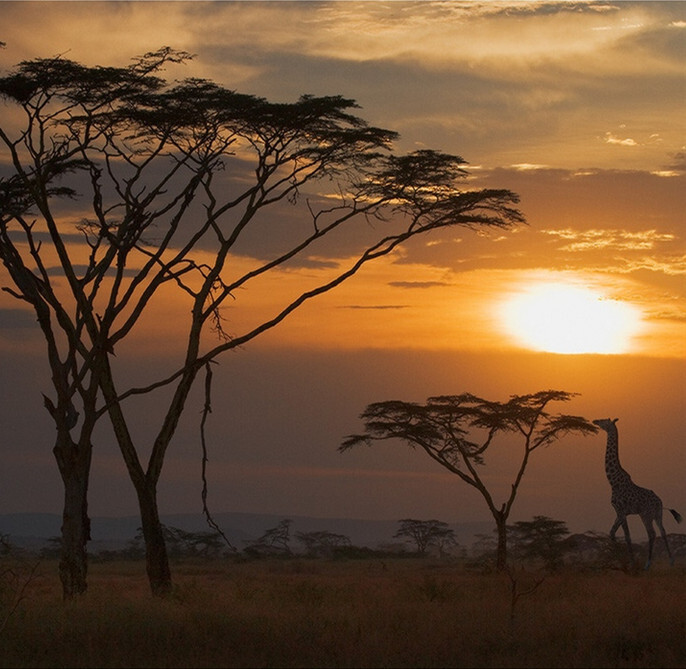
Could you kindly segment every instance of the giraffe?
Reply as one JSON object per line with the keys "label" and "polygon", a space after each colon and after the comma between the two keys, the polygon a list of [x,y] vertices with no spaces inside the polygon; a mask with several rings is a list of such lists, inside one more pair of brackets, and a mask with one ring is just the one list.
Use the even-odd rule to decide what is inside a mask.
{"label": "giraffe", "polygon": [[[663,503],[654,491],[636,485],[629,474],[620,466],[618,451],[618,441],[617,418],[612,420],[608,418],[591,421],[607,433],[605,468],[607,477],[612,489],[611,503],[618,515],[610,531],[610,537],[614,541],[616,532],[621,525],[628,548],[630,557],[633,563],[633,551],[627,519],[627,515],[639,515],[647,531],[649,543],[648,558],[644,569],[650,568],[654,541],[656,534],[653,526],[654,522],[659,529],[665,544],[671,565],[674,561],[662,521]],[[668,509],[678,523],[682,521],[681,515],[673,509]]]}

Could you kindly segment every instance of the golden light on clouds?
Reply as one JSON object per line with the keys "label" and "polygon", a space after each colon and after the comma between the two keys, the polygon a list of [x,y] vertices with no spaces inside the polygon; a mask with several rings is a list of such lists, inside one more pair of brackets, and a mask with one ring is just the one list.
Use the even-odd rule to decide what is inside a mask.
{"label": "golden light on clouds", "polygon": [[641,315],[639,310],[625,302],[610,299],[591,289],[563,283],[536,283],[530,285],[501,305],[500,317],[505,330],[525,347],[535,350],[555,353],[572,354],[592,353],[609,354],[629,353],[632,348],[632,341],[641,328]]}
{"label": "golden light on clouds", "polygon": [[676,241],[676,236],[671,233],[662,233],[654,229],[634,231],[611,229],[598,229],[578,230],[568,229],[544,229],[540,231],[544,234],[559,238],[558,239],[567,243],[559,247],[560,250],[571,251],[599,250],[608,249],[626,251],[634,251],[651,250],[662,244]]}

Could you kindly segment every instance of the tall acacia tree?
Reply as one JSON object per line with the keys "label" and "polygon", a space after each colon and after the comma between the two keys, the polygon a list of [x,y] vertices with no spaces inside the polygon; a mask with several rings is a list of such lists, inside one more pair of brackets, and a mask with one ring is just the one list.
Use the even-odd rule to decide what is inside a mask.
{"label": "tall acacia tree", "polygon": [[[532,453],[570,433],[587,434],[597,432],[597,427],[582,417],[559,414],[553,415],[546,411],[547,405],[554,401],[570,401],[575,394],[556,390],[550,390],[524,395],[514,395],[506,402],[489,401],[468,393],[428,398],[426,405],[395,400],[369,404],[361,415],[365,428],[365,433],[347,436],[338,451],[346,451],[361,443],[369,445],[378,440],[394,439],[422,449],[434,460],[479,492],[485,501],[495,522],[498,540],[496,566],[500,572],[507,567],[507,522]],[[503,433],[514,433],[521,441],[521,451],[509,492],[501,505],[497,502],[479,468],[484,465],[487,451],[494,443],[497,436]]]}
{"label": "tall acacia tree", "polygon": [[[273,103],[197,77],[168,83],[159,74],[166,65],[187,61],[191,55],[165,47],[135,59],[126,67],[88,67],[60,57],[23,62],[0,80],[0,95],[13,109],[0,126],[1,157],[0,190],[0,254],[13,284],[4,289],[33,308],[46,343],[53,385],[44,402],[58,430],[54,450],[64,486],[61,574],[65,599],[86,591],[88,529],[87,496],[94,428],[107,415],[138,498],[150,586],[156,596],[169,593],[172,582],[157,501],[157,488],[168,448],[197,376],[221,354],[244,344],[274,327],[305,302],[338,286],[369,262],[393,252],[400,244],[422,233],[453,226],[505,229],[524,222],[517,195],[507,190],[468,188],[463,159],[428,149],[401,156],[391,151],[397,133],[370,125],[352,113],[357,103],[339,96],[304,96],[292,103]],[[323,241],[344,229],[359,244],[330,273],[262,316],[235,334],[226,332],[223,307],[231,301],[235,314],[238,290],[278,274],[278,268],[308,262]],[[121,372],[121,343],[141,330],[141,318],[161,292],[176,291],[180,319],[186,318],[184,351],[165,373],[133,388]],[[168,390],[153,444],[136,435],[126,402],[161,389]],[[269,252],[250,252],[256,233],[268,244]]]}

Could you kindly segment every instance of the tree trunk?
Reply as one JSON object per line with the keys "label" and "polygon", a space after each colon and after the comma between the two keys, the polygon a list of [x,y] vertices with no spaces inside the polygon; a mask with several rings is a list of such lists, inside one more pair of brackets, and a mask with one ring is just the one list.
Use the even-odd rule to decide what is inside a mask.
{"label": "tree trunk", "polygon": [[158,512],[156,491],[154,486],[147,485],[141,486],[136,486],[138,495],[143,534],[146,551],[146,568],[151,589],[153,595],[159,597],[165,597],[172,593],[172,581],[166,544]]}
{"label": "tree trunk", "polygon": [[89,476],[91,460],[91,446],[81,446],[73,442],[67,433],[58,436],[56,445],[53,450],[62,478],[64,489],[64,501],[61,531],[61,546],[59,570],[64,600],[71,600],[87,591],[87,543],[90,539],[90,520],[88,515],[87,500]]}
{"label": "tree trunk", "polygon": [[501,572],[505,570],[507,566],[507,518],[501,514],[497,514],[495,517],[497,533],[496,571]]}

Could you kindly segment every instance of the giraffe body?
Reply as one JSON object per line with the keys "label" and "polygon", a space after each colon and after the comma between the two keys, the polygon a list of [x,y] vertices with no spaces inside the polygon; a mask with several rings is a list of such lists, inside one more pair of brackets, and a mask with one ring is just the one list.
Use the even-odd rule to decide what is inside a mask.
{"label": "giraffe body", "polygon": [[[653,547],[656,534],[654,524],[658,527],[666,547],[671,565],[674,561],[662,521],[663,507],[661,499],[654,491],[636,485],[629,474],[621,467],[618,452],[618,431],[616,425],[617,419],[612,420],[608,418],[596,420],[592,422],[607,433],[605,465],[606,474],[612,490],[611,503],[617,515],[616,519],[610,531],[610,537],[614,540],[617,531],[621,525],[632,562],[633,560],[633,551],[627,519],[628,515],[638,515],[645,526],[649,542],[648,558],[645,566],[646,570],[651,564]],[[681,517],[675,510],[669,509],[677,522],[681,522]]]}

